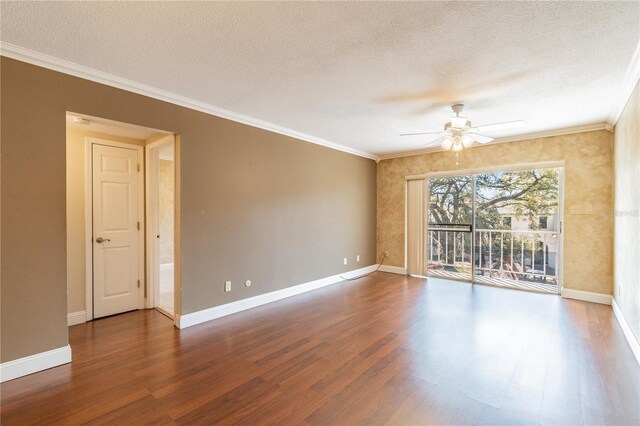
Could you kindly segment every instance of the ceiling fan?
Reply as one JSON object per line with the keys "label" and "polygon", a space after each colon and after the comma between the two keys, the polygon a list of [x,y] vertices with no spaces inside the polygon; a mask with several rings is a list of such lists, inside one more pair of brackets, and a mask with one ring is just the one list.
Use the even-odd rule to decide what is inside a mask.
{"label": "ceiling fan", "polygon": [[480,134],[483,132],[513,128],[524,126],[526,123],[522,120],[472,127],[470,120],[460,115],[464,108],[464,104],[456,104],[452,106],[452,111],[456,114],[444,126],[444,131],[440,132],[432,132],[410,133],[402,134],[399,136],[434,135],[439,135],[439,137],[424,145],[425,147],[434,145],[438,143],[445,149],[455,151],[456,153],[476,142],[483,144],[493,141],[493,138]]}

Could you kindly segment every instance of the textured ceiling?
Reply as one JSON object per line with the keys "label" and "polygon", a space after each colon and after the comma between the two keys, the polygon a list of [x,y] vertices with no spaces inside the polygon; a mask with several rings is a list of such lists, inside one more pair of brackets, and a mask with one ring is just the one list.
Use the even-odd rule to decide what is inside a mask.
{"label": "textured ceiling", "polygon": [[468,105],[466,115],[476,124],[526,119],[528,126],[492,135],[505,136],[604,122],[629,66],[639,40],[639,2],[503,2],[327,3],[305,2],[272,3],[164,2],[1,2],[1,41],[111,74],[359,150],[379,155],[419,149],[427,141],[422,137],[400,138],[398,133],[439,130],[450,114],[448,106],[459,101]]}

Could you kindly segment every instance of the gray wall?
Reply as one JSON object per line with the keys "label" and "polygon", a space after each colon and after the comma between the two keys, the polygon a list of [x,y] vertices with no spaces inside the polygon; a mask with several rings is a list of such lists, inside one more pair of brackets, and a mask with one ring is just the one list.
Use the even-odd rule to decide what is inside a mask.
{"label": "gray wall", "polygon": [[[4,362],[67,345],[66,306],[65,140],[65,111],[71,111],[174,132],[180,135],[181,188],[182,315],[187,313],[298,284],[375,263],[376,164],[372,161],[99,84],[1,57],[1,194],[1,260],[1,346],[0,361]],[[223,293],[225,279],[234,282],[233,292]],[[241,283],[250,278],[254,284],[248,289]],[[349,266],[342,264],[343,257],[349,257]],[[355,264],[356,254],[361,255],[361,263]]]}

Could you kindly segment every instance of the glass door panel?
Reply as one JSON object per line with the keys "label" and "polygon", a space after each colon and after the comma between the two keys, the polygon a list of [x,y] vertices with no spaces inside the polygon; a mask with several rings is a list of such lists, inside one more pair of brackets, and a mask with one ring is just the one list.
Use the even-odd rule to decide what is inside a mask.
{"label": "glass door panel", "polygon": [[522,288],[532,290],[558,293],[559,244],[560,242],[559,187],[560,169],[539,169],[489,173],[476,175],[475,202],[476,240],[475,281],[481,283]]}
{"label": "glass door panel", "polygon": [[426,249],[427,257],[427,275],[437,277],[464,280],[472,280],[473,246],[472,238],[473,222],[473,191],[474,180],[473,176],[461,176],[430,178],[428,182],[428,204],[427,245]]}

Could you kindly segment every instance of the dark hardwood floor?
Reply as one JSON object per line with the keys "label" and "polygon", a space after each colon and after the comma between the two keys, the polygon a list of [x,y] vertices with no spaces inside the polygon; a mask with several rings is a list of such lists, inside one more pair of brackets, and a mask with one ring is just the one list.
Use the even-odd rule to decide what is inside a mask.
{"label": "dark hardwood floor", "polygon": [[265,424],[570,424],[640,424],[640,369],[609,307],[540,294],[430,279],[426,280],[377,272],[368,278],[331,286],[180,331],[163,315],[154,311],[138,311],[70,327],[73,363],[1,384],[1,425],[98,423],[102,424],[210,424],[214,423]]}

